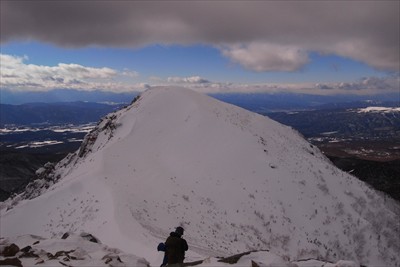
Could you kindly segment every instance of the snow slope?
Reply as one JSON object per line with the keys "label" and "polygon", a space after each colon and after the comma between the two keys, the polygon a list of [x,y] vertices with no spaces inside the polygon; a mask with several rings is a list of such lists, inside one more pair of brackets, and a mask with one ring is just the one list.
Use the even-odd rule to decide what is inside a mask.
{"label": "snow slope", "polygon": [[43,178],[30,186],[24,194],[2,203],[0,232],[1,236],[11,238],[21,235],[32,234],[47,237],[59,237],[66,232],[77,233],[90,232],[108,246],[117,248],[145,259],[153,265],[159,265],[163,256],[155,251],[156,245],[167,237],[174,227],[181,225],[185,228],[185,236],[191,248],[186,259],[190,261],[212,256],[225,256],[251,250],[267,250],[282,258],[292,261],[312,258],[325,261],[351,260],[364,265],[399,266],[400,207],[398,203],[372,189],[354,177],[337,169],[314,147],[293,130],[267,118],[186,89],[161,87],[146,91],[131,105],[104,118],[93,131],[87,135],[79,151],[70,155],[55,166],[49,166],[38,171],[38,176]]}

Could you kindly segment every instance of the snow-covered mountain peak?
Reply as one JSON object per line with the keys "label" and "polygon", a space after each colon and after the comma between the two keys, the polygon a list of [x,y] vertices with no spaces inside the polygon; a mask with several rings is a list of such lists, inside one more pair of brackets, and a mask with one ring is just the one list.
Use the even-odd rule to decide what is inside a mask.
{"label": "snow-covered mountain peak", "polygon": [[185,235],[190,247],[189,260],[210,256],[224,256],[251,250],[268,250],[290,261],[313,258],[336,262],[341,259],[351,260],[367,265],[396,265],[399,261],[400,207],[396,202],[378,193],[352,176],[337,169],[314,147],[307,142],[295,131],[267,118],[186,89],[174,88],[155,88],[145,92],[128,107],[107,116],[86,137],[79,151],[70,155],[55,166],[48,166],[37,172],[43,179],[30,187],[25,194],[3,204],[4,208],[14,204],[12,210],[1,210],[1,236],[9,237],[24,234],[58,237],[67,232],[77,233],[88,232],[100,239],[102,243],[142,257],[151,262],[158,258],[155,245],[166,238],[174,227],[180,225],[185,228]]}

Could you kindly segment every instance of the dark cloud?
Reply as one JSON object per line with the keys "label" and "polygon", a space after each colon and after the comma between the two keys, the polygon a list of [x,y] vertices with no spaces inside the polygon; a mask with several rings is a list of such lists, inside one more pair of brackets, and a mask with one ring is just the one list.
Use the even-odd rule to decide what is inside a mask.
{"label": "dark cloud", "polygon": [[[293,70],[307,63],[307,58],[304,53],[312,51],[331,53],[361,61],[379,69],[399,71],[399,13],[400,5],[399,1],[242,1],[72,1],[33,1],[1,1],[1,42],[31,39],[54,43],[58,45],[77,47],[92,45],[126,47],[138,47],[153,43],[180,44],[207,43],[220,47],[224,55],[250,69],[262,71],[270,70],[271,60],[282,64],[277,70]],[[280,47],[288,47],[293,50],[289,59],[285,53],[267,57],[255,63],[253,59],[267,47]],[[245,56],[237,56],[237,47],[241,47],[240,52]]]}

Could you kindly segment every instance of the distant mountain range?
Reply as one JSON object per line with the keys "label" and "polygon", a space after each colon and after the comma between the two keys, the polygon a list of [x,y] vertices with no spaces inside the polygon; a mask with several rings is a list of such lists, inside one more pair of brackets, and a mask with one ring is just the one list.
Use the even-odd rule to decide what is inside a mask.
{"label": "distant mountain range", "polygon": [[[391,93],[375,95],[353,95],[349,94],[343,95],[318,95],[295,93],[215,93],[209,95],[220,100],[237,105],[256,112],[308,109],[315,107],[326,105],[329,107],[343,107],[342,104],[346,105],[351,102],[366,102],[371,101],[375,103],[380,103],[389,101],[393,101],[400,105],[400,95],[397,93]],[[78,101],[102,103],[130,103],[140,92],[130,92],[120,93],[99,91],[83,91],[68,89],[61,89],[44,92],[12,91],[5,88],[1,88],[0,104],[11,104],[15,105],[38,102],[48,103],[61,102],[74,102]]]}
{"label": "distant mountain range", "polygon": [[236,105],[251,111],[259,113],[281,112],[288,111],[320,110],[329,109],[335,109],[364,108],[370,106],[400,107],[400,96],[396,94],[373,96],[339,95],[330,96],[286,93],[267,94],[265,93],[230,93],[228,94],[212,94],[211,96],[225,102]]}
{"label": "distant mountain range", "polygon": [[44,92],[16,91],[7,90],[2,88],[1,93],[0,104],[11,104],[16,105],[28,103],[32,103],[39,102],[43,103],[66,102],[73,102],[82,101],[86,102],[107,103],[129,103],[140,93],[136,92],[124,93],[119,93],[99,91],[84,91],[68,89],[61,89]]}
{"label": "distant mountain range", "polygon": [[[35,92],[18,93],[1,90],[0,118],[0,127],[9,124],[21,125],[42,124],[56,125],[65,124],[81,124],[98,121],[103,116],[130,103],[139,93],[124,93],[120,94],[103,92],[82,92],[71,90],[57,90],[45,93]],[[251,111],[265,115],[274,112],[299,111],[326,110],[338,109],[361,108],[372,106],[397,107],[400,106],[399,100],[388,96],[384,99],[389,99],[393,101],[382,101],[380,96],[373,100],[373,96],[369,97],[349,96],[327,96],[309,95],[288,93],[270,94],[257,93],[259,94],[229,93],[231,94],[212,94],[211,96],[221,101],[236,105]],[[278,119],[279,115],[273,115]],[[75,101],[78,99],[86,101]]]}
{"label": "distant mountain range", "polygon": [[[273,119],[278,121],[283,124],[291,126],[299,131],[308,138],[326,138],[345,139],[347,138],[363,140],[367,140],[397,139],[400,135],[400,110],[396,109],[387,109],[380,112],[378,108],[376,112],[365,112],[361,109],[345,107],[347,108],[323,109],[295,112],[285,112],[263,113]],[[359,103],[351,103],[351,107],[359,107],[365,105],[356,105]]]}
{"label": "distant mountain range", "polygon": [[77,124],[83,124],[91,122],[97,122],[101,117],[120,108],[125,104],[118,104],[114,105],[86,102],[57,102],[55,103],[31,103],[18,105],[0,104],[0,127],[4,127],[6,125],[31,125],[35,124],[48,125]]}

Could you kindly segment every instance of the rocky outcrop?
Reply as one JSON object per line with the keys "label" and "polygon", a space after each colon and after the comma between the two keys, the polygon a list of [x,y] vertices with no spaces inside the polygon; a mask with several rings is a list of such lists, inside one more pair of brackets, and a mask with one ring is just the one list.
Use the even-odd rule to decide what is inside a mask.
{"label": "rocky outcrop", "polygon": [[1,252],[0,250],[0,255],[4,256],[5,257],[12,257],[16,255],[20,250],[20,248],[15,244],[13,243],[9,245],[4,247],[4,248]]}
{"label": "rocky outcrop", "polygon": [[[99,240],[89,233],[83,233],[79,235],[72,233],[68,233],[68,235],[64,234],[62,238],[45,239],[37,236],[22,236],[18,237],[14,240],[4,239],[0,240],[0,265],[13,266],[86,266],[129,266],[148,267],[149,263],[144,259],[130,254],[126,254],[119,250],[102,245]],[[23,249],[19,249],[13,242],[26,245]]]}
{"label": "rocky outcrop", "polygon": [[7,259],[0,260],[0,266],[10,266],[23,267],[22,263],[21,262],[18,258],[5,258]]}

